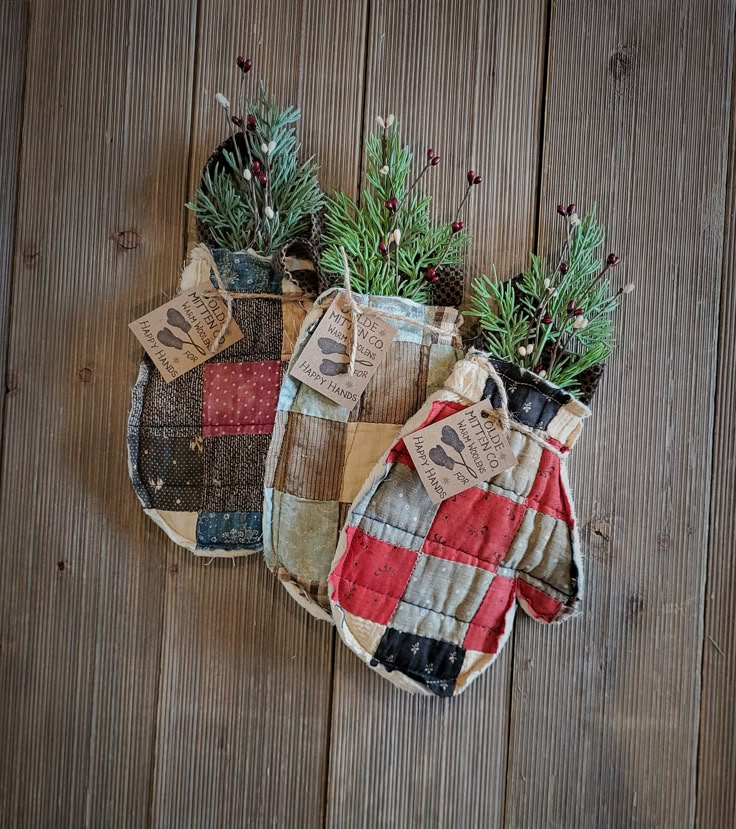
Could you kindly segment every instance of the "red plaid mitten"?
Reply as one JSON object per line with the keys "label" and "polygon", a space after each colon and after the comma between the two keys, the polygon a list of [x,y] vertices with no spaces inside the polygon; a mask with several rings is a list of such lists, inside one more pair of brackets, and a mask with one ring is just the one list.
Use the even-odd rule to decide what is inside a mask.
{"label": "red plaid mitten", "polygon": [[329,578],[330,601],[337,628],[348,647],[402,689],[445,696],[456,695],[491,664],[509,636],[517,604],[538,622],[558,622],[577,610],[581,595],[580,552],[573,505],[564,461],[590,411],[568,393],[511,363],[492,361],[506,391],[511,422],[508,438],[518,462],[516,466],[439,504],[432,504],[405,448],[402,437],[488,397],[497,409],[501,400],[487,356],[476,351],[457,364],[443,389],[433,394],[402,430],[394,446],[381,458],[351,506]]}

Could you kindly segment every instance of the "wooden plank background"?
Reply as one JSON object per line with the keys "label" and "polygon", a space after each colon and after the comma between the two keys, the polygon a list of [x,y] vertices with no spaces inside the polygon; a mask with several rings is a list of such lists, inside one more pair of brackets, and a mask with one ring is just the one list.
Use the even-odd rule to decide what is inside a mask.
{"label": "wooden plank background", "polygon": [[[736,825],[736,577],[733,565],[736,300],[732,272],[736,255],[735,0],[617,0],[601,5],[575,0],[271,0],[118,0],[2,0],[0,18],[2,132],[0,136],[0,369],[4,370],[0,510],[6,573],[0,583],[0,817],[3,826],[570,827],[731,827]],[[233,59],[240,52],[250,55],[279,98],[303,106],[303,149],[319,156],[324,187],[359,191],[363,137],[377,114],[396,113],[418,152],[432,144],[444,157],[429,183],[439,212],[451,211],[470,165],[486,179],[467,219],[476,241],[467,268],[515,274],[531,249],[548,250],[558,242],[557,201],[597,204],[613,247],[625,258],[619,275],[638,287],[619,319],[619,347],[574,457],[572,475],[586,554],[587,592],[583,617],[549,630],[521,617],[499,662],[458,701],[413,699],[383,682],[287,597],[258,559],[204,563],[170,544],[142,514],[128,482],[123,447],[129,392],[141,354],[126,323],[171,294],[193,229],[184,209],[204,160],[224,134],[212,98],[236,83]]]}

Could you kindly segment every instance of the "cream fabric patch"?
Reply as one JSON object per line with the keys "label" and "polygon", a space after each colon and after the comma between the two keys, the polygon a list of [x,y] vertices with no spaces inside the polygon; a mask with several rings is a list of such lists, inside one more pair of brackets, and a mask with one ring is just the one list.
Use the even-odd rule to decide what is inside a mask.
{"label": "cream fabric patch", "polygon": [[281,360],[286,361],[290,360],[296,343],[301,326],[311,306],[311,301],[306,299],[302,301],[289,300],[282,301],[282,314],[283,326],[282,349]]}
{"label": "cream fabric patch", "polygon": [[402,425],[369,423],[363,422],[348,422],[347,427],[345,458],[345,470],[339,500],[343,503],[351,503],[360,490],[376,463],[392,444]]}

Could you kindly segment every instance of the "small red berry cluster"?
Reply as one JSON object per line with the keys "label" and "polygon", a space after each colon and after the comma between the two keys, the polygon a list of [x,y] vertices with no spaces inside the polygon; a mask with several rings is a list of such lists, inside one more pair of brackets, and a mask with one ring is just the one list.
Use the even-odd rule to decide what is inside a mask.
{"label": "small red berry cluster", "polygon": [[236,59],[236,64],[243,74],[247,74],[251,69],[253,65],[253,62],[251,58],[245,58],[240,54]]}

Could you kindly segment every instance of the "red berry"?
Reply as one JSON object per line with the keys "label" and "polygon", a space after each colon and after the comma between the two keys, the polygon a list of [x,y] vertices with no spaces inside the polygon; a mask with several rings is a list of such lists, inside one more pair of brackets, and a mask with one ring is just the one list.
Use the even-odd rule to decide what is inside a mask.
{"label": "red berry", "polygon": [[534,368],[534,372],[538,373],[543,370],[543,365],[540,363],[538,363]]}
{"label": "red berry", "polygon": [[576,204],[572,203],[567,206],[567,215],[570,216],[575,213],[576,209]]}
{"label": "red berry", "polygon": [[383,256],[386,256],[388,253],[388,248],[386,244],[382,239],[378,244],[378,249],[379,253]]}
{"label": "red berry", "polygon": [[431,159],[430,163],[431,163],[432,166],[436,166],[440,163],[441,159],[442,158],[438,155],[434,155]]}
{"label": "red berry", "polygon": [[247,115],[247,129],[251,131],[255,130],[257,123],[255,116],[252,114]]}
{"label": "red berry", "polygon": [[569,267],[566,262],[562,262],[559,267],[559,269],[560,273],[564,275],[568,272],[569,268]]}
{"label": "red berry", "polygon": [[435,152],[433,148],[432,149],[431,147],[427,149],[427,159],[430,160],[435,157]]}
{"label": "red berry", "polygon": [[261,185],[265,187],[267,183],[267,178],[265,173],[261,172],[258,176],[259,181]]}
{"label": "red berry", "polygon": [[475,171],[471,169],[467,171],[467,180],[469,185],[471,185],[474,183],[475,175]]}
{"label": "red berry", "polygon": [[575,304],[573,300],[568,301],[567,309],[570,314],[571,312],[572,314],[575,309]]}
{"label": "red berry", "polygon": [[261,173],[262,169],[260,162],[256,159],[257,160],[253,160],[251,167],[253,173],[257,176]]}
{"label": "red berry", "polygon": [[395,212],[398,207],[398,202],[396,197],[390,197],[385,203],[386,208],[391,212]]}
{"label": "red berry", "polygon": [[614,253],[609,253],[607,260],[607,264],[612,267],[617,265],[621,258]]}
{"label": "red berry", "polygon": [[252,59],[249,58],[244,61],[243,70],[244,74],[245,73],[249,72],[252,67],[253,63]]}
{"label": "red berry", "polygon": [[464,225],[465,224],[461,221],[456,221],[452,223],[451,228],[453,233],[455,233],[459,232],[463,229]]}
{"label": "red berry", "polygon": [[483,180],[481,176],[480,175],[476,175],[473,181],[474,186],[475,185],[479,185]]}
{"label": "red berry", "polygon": [[565,208],[562,204],[558,204],[557,207],[557,213],[562,216],[565,216],[566,214]]}
{"label": "red berry", "polygon": [[231,115],[231,121],[237,126],[241,128],[242,128],[243,124],[243,120],[242,117],[233,115],[232,117]]}
{"label": "red berry", "polygon": [[429,267],[426,272],[425,276],[426,280],[434,284],[438,279],[436,272],[436,267]]}
{"label": "red berry", "polygon": [[584,312],[585,311],[581,308],[577,308],[574,313],[577,316],[581,316]]}
{"label": "red berry", "polygon": [[236,59],[237,66],[242,69],[243,66],[245,62],[245,58],[241,55],[238,55]]}
{"label": "red berry", "polygon": [[553,322],[553,318],[548,314],[543,317],[542,322],[547,325],[551,324]]}

